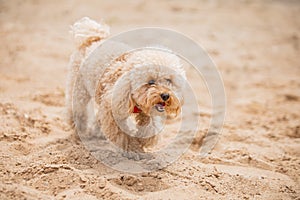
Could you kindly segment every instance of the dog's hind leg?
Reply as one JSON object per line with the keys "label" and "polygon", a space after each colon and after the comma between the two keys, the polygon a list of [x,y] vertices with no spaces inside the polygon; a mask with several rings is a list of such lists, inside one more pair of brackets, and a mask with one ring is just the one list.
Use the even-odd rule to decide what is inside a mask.
{"label": "dog's hind leg", "polygon": [[75,82],[73,93],[73,99],[72,103],[73,117],[76,129],[79,133],[84,133],[87,129],[88,117],[87,106],[91,98],[82,80],[81,76],[78,76],[76,81]]}
{"label": "dog's hind leg", "polygon": [[79,68],[81,64],[81,60],[83,59],[83,55],[79,52],[74,52],[76,53],[73,53],[70,60],[67,79],[65,96],[66,110],[65,112],[67,121],[71,126],[74,126],[74,121],[73,117],[72,104],[73,98],[72,100],[73,94],[74,85],[75,83],[79,72]]}

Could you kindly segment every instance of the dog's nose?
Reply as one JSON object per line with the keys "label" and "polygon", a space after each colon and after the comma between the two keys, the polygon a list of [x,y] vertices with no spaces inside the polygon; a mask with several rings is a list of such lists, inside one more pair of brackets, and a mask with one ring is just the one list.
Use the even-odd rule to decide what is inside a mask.
{"label": "dog's nose", "polygon": [[169,98],[169,94],[167,93],[163,93],[162,92],[161,97],[164,101],[167,101]]}

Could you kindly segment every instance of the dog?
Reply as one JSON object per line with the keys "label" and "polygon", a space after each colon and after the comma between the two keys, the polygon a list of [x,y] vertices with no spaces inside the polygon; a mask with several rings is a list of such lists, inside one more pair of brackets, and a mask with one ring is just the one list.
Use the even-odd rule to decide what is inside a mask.
{"label": "dog", "polygon": [[93,129],[104,134],[106,138],[119,147],[126,151],[139,152],[146,152],[148,148],[154,146],[158,143],[159,136],[158,132],[163,128],[164,121],[168,118],[175,118],[180,114],[183,103],[183,90],[186,77],[185,72],[178,56],[175,55],[166,48],[155,46],[133,51],[129,45],[118,42],[107,40],[109,36],[109,26],[104,23],[98,23],[86,17],[75,23],[72,27],[76,48],[70,59],[66,93],[66,103],[68,120],[70,124],[74,124],[78,132],[84,132],[88,130],[89,115],[87,107],[91,101],[95,107],[95,119],[91,129]]}

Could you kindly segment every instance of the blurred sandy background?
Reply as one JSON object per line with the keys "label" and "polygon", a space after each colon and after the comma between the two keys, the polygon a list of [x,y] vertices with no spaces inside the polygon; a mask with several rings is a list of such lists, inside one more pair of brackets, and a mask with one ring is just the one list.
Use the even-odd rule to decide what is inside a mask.
{"label": "blurred sandy background", "polygon": [[[241,1],[201,0],[179,1],[135,1],[29,0],[0,0],[0,7],[0,181],[0,199],[189,199],[300,199],[300,193],[300,66],[300,1],[247,0]],[[149,26],[158,26],[174,29],[187,35],[206,48],[208,52],[217,65],[224,80],[227,97],[227,108],[226,121],[219,142],[213,151],[205,158],[200,159],[197,155],[202,136],[206,132],[202,129],[190,150],[172,165],[160,171],[136,175],[131,175],[118,172],[106,167],[91,156],[64,121],[63,114],[65,80],[68,60],[73,48],[72,41],[68,27],[83,16],[88,16],[96,20],[103,18],[111,27],[112,34],[138,27]],[[208,112],[200,112],[203,123],[208,123],[211,116]],[[199,106],[205,111],[205,104]]]}

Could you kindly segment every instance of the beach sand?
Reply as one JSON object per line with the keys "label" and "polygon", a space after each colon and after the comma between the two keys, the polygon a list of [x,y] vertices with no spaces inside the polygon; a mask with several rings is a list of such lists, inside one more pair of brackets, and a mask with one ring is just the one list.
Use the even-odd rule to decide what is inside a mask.
{"label": "beach sand", "polygon": [[[217,1],[213,0],[189,1],[103,1],[93,0],[89,1],[77,0],[71,1],[46,0],[0,1],[0,142],[0,199],[190,199],[300,199],[300,58],[300,3],[296,1],[245,1]],[[205,48],[218,68],[223,79],[226,96],[226,116],[224,126],[217,145],[206,157],[199,157],[199,150],[206,128],[200,129],[190,149],[175,162],[162,170],[137,175],[120,172],[107,167],[90,155],[64,118],[64,92],[69,58],[74,46],[69,30],[72,23],[84,16],[97,20],[104,19],[111,27],[111,33],[115,34],[138,27],[153,26],[173,29],[190,37]],[[198,96],[204,96],[199,100],[200,120],[204,127],[208,127],[211,116],[209,103],[210,99],[200,83]],[[197,79],[188,76],[189,81],[197,86]]]}

